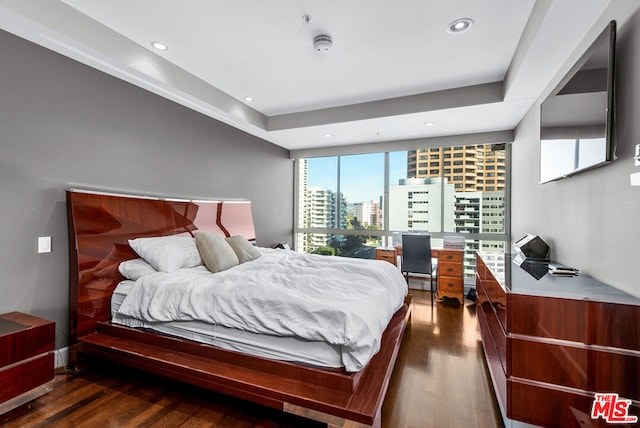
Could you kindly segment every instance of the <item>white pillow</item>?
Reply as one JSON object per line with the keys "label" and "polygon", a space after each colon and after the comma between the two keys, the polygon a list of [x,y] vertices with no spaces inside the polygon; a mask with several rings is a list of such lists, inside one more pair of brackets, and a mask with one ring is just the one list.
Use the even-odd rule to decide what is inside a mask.
{"label": "white pillow", "polygon": [[253,260],[261,256],[261,254],[257,248],[253,245],[243,236],[239,235],[236,235],[225,239],[232,248],[237,256],[240,263]]}
{"label": "white pillow", "polygon": [[203,263],[194,239],[189,237],[182,237],[173,235],[167,236],[147,238],[140,238],[129,240],[129,244],[134,251],[158,271],[168,272],[172,272],[181,268],[195,267]]}
{"label": "white pillow", "polygon": [[239,261],[233,249],[225,239],[224,237],[213,233],[201,232],[195,232],[195,241],[203,261],[209,270],[214,273],[228,269],[239,264]]}
{"label": "white pillow", "polygon": [[119,272],[126,278],[130,280],[136,280],[142,277],[154,273],[159,272],[152,266],[143,259],[141,258],[137,258],[121,262],[118,267]]}

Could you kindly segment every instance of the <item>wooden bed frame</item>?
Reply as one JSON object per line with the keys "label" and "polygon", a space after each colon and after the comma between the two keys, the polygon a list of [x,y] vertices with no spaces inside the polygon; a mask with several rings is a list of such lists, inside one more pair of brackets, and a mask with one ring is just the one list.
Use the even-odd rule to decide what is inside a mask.
{"label": "wooden bed frame", "polygon": [[200,201],[153,198],[69,190],[67,196],[70,260],[70,368],[79,372],[96,356],[261,404],[337,427],[381,427],[381,408],[406,326],[411,319],[411,296],[407,298],[404,305],[393,317],[382,337],[381,349],[363,370],[353,373],[332,369],[324,369],[252,356],[191,341],[117,325],[110,323],[110,303],[113,290],[122,278],[117,269],[120,262],[137,257],[128,245],[128,239],[139,237],[191,234],[197,229],[228,236],[241,234],[253,241],[255,237],[250,201]]}

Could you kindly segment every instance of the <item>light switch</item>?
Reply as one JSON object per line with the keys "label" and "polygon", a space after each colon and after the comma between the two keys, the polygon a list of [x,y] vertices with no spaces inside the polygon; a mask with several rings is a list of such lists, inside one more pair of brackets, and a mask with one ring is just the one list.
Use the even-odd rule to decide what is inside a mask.
{"label": "light switch", "polygon": [[38,253],[47,253],[51,252],[51,237],[47,236],[49,237],[38,237]]}

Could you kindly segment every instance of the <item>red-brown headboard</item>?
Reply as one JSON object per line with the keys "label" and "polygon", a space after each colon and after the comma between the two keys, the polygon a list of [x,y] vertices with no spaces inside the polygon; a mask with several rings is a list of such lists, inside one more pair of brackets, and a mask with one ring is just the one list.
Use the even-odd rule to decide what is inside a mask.
{"label": "red-brown headboard", "polygon": [[225,236],[242,235],[251,241],[256,240],[250,201],[204,201],[151,198],[135,196],[107,194],[74,190],[68,190],[67,198],[70,262],[70,334],[71,344],[75,343],[77,338],[94,331],[98,321],[110,320],[110,303],[113,290],[122,279],[118,271],[119,262],[138,257],[129,247],[128,240],[133,238],[185,234],[193,235],[196,230],[212,232]]}

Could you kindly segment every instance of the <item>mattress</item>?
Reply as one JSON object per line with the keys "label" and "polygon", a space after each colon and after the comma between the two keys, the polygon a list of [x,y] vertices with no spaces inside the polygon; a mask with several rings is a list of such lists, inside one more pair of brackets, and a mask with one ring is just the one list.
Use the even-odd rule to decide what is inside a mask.
{"label": "mattress", "polygon": [[116,316],[118,309],[136,281],[126,280],[118,284],[112,296],[111,305],[111,313],[115,323],[137,328],[148,328],[161,333],[179,337],[211,345],[228,350],[236,351],[256,356],[284,361],[288,361],[326,368],[335,368],[342,367],[342,351],[341,346],[319,341],[312,341],[294,337],[284,337],[261,334],[215,325],[200,321],[147,322],[120,314]]}

